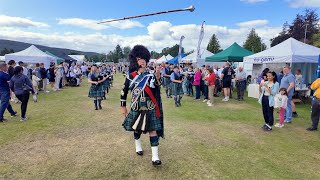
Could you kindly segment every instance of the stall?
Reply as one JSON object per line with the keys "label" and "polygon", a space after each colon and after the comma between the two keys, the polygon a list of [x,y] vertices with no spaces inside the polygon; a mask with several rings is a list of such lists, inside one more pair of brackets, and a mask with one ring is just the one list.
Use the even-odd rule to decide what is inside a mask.
{"label": "stall", "polygon": [[211,57],[209,56],[215,55],[209,51],[205,49],[201,49],[200,52],[200,58],[197,57],[197,52],[195,51],[189,55],[183,58],[182,59],[182,63],[191,63],[195,66],[197,67],[201,67],[203,65],[208,65],[213,66],[217,64],[219,67],[222,66],[222,63],[208,63],[210,62],[206,63],[205,61],[206,57]]}
{"label": "stall", "polygon": [[15,60],[17,62],[21,61],[25,63],[25,64],[29,64],[44,63],[45,68],[49,68],[50,64],[56,62],[56,58],[45,53],[32,44],[30,47],[26,49],[19,52],[8,54],[5,55],[5,60],[7,63],[11,60]]}
{"label": "stall", "polygon": [[292,68],[292,72],[298,69],[301,69],[305,84],[309,84],[315,80],[316,76],[316,72],[318,63],[318,59],[320,52],[320,48],[315,47],[301,42],[293,38],[289,38],[289,39],[271,48],[256,54],[250,56],[244,57],[244,64],[247,66],[251,66],[252,72],[252,78],[256,78],[259,76],[263,69],[267,67],[277,73],[279,73],[285,64],[290,64]]}

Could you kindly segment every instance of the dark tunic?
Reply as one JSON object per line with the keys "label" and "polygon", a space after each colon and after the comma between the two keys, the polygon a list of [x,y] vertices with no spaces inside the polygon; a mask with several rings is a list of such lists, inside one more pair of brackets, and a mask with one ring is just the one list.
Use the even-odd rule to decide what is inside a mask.
{"label": "dark tunic", "polygon": [[[145,133],[153,131],[157,132],[158,136],[163,137],[164,135],[163,114],[161,97],[160,92],[160,88],[161,82],[159,83],[156,79],[154,82],[154,88],[150,87],[151,79],[155,79],[155,75],[151,75],[148,80],[146,85],[150,90],[151,94],[148,95],[147,88],[137,88],[138,84],[146,78],[148,78],[149,73],[145,72],[139,75],[134,84],[130,88],[130,83],[134,78],[134,74],[138,72],[130,73],[126,79],[120,96],[121,102],[121,106],[124,107],[126,106],[126,101],[129,90],[131,90],[131,105],[130,111],[122,124],[124,128],[128,131],[135,131],[139,133]],[[160,116],[157,117],[157,106]],[[153,96],[156,102],[153,102],[152,98]]]}

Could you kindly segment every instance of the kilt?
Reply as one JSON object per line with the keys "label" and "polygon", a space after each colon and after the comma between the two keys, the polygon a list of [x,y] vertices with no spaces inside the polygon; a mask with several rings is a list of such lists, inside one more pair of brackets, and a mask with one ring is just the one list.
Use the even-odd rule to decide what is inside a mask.
{"label": "kilt", "polygon": [[182,95],[184,94],[182,86],[182,83],[172,83],[172,89],[171,93],[173,96]]}
{"label": "kilt", "polygon": [[[163,134],[163,114],[161,101],[158,103],[160,107],[160,111],[161,115],[158,119],[156,116],[156,109],[154,109],[146,111],[146,123],[148,127],[146,127],[146,131],[136,130],[133,129],[132,127],[135,122],[140,114],[141,114],[141,111],[139,110],[135,110],[131,108],[130,112],[128,114],[125,118],[122,125],[123,126],[125,130],[130,131],[136,131],[140,133],[145,133],[153,131],[162,132],[162,134],[157,134],[160,136],[164,135]],[[141,104],[139,101],[138,103],[141,105]]]}
{"label": "kilt", "polygon": [[171,82],[170,78],[164,77],[163,78],[163,86],[166,87],[171,87]]}
{"label": "kilt", "polygon": [[104,97],[105,94],[103,89],[103,85],[91,85],[89,92],[89,93],[88,97],[92,98],[99,97]]}
{"label": "kilt", "polygon": [[109,88],[110,82],[109,84],[109,80],[105,80],[102,84],[102,89],[105,90],[108,88]]}

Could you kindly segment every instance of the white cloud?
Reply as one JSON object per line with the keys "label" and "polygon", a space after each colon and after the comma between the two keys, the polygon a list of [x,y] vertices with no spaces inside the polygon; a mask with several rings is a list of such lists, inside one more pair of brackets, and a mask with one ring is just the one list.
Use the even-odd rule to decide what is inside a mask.
{"label": "white cloud", "polygon": [[45,23],[33,21],[29,19],[20,17],[16,17],[3,15],[0,15],[0,26],[9,27],[25,27],[23,28],[30,27],[49,27],[49,25]]}
{"label": "white cloud", "polygon": [[[45,45],[53,47],[60,47],[86,51],[103,52],[107,52],[114,49],[117,44],[120,44],[122,47],[127,46],[133,46],[137,44],[142,44],[148,47],[150,51],[153,50],[160,52],[163,48],[172,46],[179,43],[180,36],[184,35],[185,39],[182,46],[188,51],[194,50],[197,46],[200,29],[200,25],[192,24],[180,25],[176,26],[169,23],[171,22],[161,21],[150,23],[148,27],[147,26],[148,33],[144,35],[134,36],[124,36],[113,34],[91,33],[93,34],[81,34],[74,32],[57,33],[47,34],[24,31],[16,28],[0,28],[0,39],[5,39],[16,40],[31,43]],[[213,33],[216,34],[220,42],[221,48],[226,48],[235,42],[242,45],[251,29],[251,27],[242,27],[231,29],[225,26],[209,25],[205,25],[205,33],[202,44],[202,48],[206,48],[207,45]],[[269,40],[281,32],[282,27],[274,27],[262,26],[256,28],[256,31],[262,38],[267,45],[269,44]]]}
{"label": "white cloud", "polygon": [[320,7],[320,0],[286,0],[289,2],[290,6],[295,8],[306,7]]}
{"label": "white cloud", "polygon": [[249,21],[237,23],[238,26],[242,27],[246,27],[251,28],[261,26],[267,25],[269,22],[268,20],[251,20],[253,21]]}
{"label": "white cloud", "polygon": [[96,30],[100,30],[107,29],[111,27],[113,27],[121,29],[128,29],[136,27],[144,27],[140,22],[136,21],[128,20],[113,22],[102,24],[98,24],[99,21],[97,20],[88,19],[74,18],[69,18],[67,19],[58,19],[58,24],[63,25],[71,25],[86,28]]}
{"label": "white cloud", "polygon": [[269,0],[241,0],[239,1],[248,3],[253,4],[261,2],[265,2]]}

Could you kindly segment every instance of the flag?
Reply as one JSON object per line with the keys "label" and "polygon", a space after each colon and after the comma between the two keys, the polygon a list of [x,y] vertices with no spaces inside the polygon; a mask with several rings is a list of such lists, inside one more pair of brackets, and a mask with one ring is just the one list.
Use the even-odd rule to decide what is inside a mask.
{"label": "flag", "polygon": [[179,46],[178,59],[178,63],[180,63],[182,58],[181,56],[182,48],[182,41],[183,41],[185,37],[183,36],[181,36]]}
{"label": "flag", "polygon": [[201,28],[198,42],[197,51],[197,63],[200,58],[201,60],[201,51],[200,53],[201,50],[200,49],[201,43],[203,39],[204,35],[204,25],[205,21],[203,21]]}

